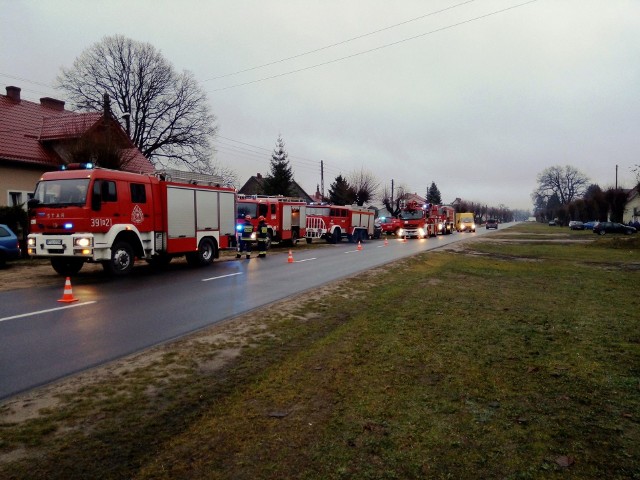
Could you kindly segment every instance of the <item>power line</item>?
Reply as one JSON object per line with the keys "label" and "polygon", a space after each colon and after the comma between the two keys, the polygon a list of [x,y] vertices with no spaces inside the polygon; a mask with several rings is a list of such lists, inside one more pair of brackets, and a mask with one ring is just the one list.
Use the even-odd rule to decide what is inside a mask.
{"label": "power line", "polygon": [[253,67],[248,68],[234,72],[206,79],[204,81],[211,81],[248,72],[294,59],[322,51],[373,35],[394,28],[426,18],[458,7],[470,3],[476,0],[468,0],[461,3],[436,11],[407,20],[360,35],[338,42],[309,51]]}
{"label": "power line", "polygon": [[246,82],[236,84],[212,90],[212,92],[217,92],[258,83],[294,74],[328,65],[360,56],[404,43],[436,33],[437,33],[479,20],[527,5],[535,2],[538,0],[530,0],[523,3],[509,7],[453,24],[410,37],[394,42],[386,44],[373,48],[342,57],[301,68]]}

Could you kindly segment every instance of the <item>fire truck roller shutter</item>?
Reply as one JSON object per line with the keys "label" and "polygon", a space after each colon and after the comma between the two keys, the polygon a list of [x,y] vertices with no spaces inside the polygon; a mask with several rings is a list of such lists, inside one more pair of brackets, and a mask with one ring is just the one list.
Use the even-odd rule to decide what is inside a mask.
{"label": "fire truck roller shutter", "polygon": [[168,234],[169,238],[191,237],[195,237],[196,226],[194,194],[194,190],[189,188],[167,187],[167,212]]}
{"label": "fire truck roller shutter", "polygon": [[196,190],[196,229],[199,231],[208,230],[215,231],[219,230],[218,199],[219,192],[215,191],[201,190]]}
{"label": "fire truck roller shutter", "polygon": [[229,248],[231,242],[235,237],[236,215],[236,194],[232,191],[221,191],[219,194],[219,202],[218,206],[219,210],[219,248]]}

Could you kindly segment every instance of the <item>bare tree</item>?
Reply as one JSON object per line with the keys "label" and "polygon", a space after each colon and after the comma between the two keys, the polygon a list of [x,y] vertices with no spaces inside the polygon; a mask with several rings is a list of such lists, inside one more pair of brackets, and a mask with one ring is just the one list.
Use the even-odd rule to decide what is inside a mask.
{"label": "bare tree", "polygon": [[532,193],[532,199],[537,208],[547,203],[555,194],[561,205],[565,205],[582,196],[589,185],[589,179],[574,167],[568,165],[564,167],[558,166],[549,167],[539,174],[537,179],[538,185],[537,189]]}
{"label": "bare tree", "polygon": [[361,170],[351,172],[348,176],[348,181],[349,185],[353,190],[355,194],[355,202],[358,206],[362,206],[366,203],[373,199],[379,186],[379,183],[374,175],[370,172],[360,169]]}
{"label": "bare tree", "polygon": [[119,35],[106,37],[83,52],[69,69],[63,68],[57,79],[57,86],[65,92],[72,103],[80,110],[91,111],[100,110],[104,93],[108,93],[114,103],[112,108],[115,115],[122,118],[125,114],[127,130],[136,146],[157,167],[185,166],[190,170],[206,173],[219,173],[219,167],[212,161],[214,150],[211,142],[217,131],[216,120],[210,109],[205,93],[199,86],[190,72],[177,73],[157,49],[148,43],[138,42]]}
{"label": "bare tree", "polygon": [[386,209],[390,212],[392,216],[396,216],[400,213],[401,205],[406,198],[408,192],[408,188],[403,185],[399,185],[393,193],[393,199],[390,190],[385,186],[381,194],[382,198],[382,202]]}

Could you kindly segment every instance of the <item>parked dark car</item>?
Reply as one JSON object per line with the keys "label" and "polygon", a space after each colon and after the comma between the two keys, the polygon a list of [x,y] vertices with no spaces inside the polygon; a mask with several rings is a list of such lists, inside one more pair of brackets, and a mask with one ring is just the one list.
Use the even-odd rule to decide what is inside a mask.
{"label": "parked dark car", "polygon": [[487,230],[488,229],[498,229],[498,221],[495,219],[488,219],[485,226]]}
{"label": "parked dark car", "polygon": [[598,222],[593,228],[593,232],[600,235],[604,235],[607,233],[612,233],[631,234],[636,233],[636,228],[632,227],[623,224],[612,222]]}
{"label": "parked dark car", "polygon": [[593,228],[597,222],[598,221],[590,221],[588,222],[584,222],[583,225],[583,229],[588,230],[593,230]]}
{"label": "parked dark car", "polygon": [[7,260],[11,260],[20,258],[21,252],[18,239],[17,237],[7,225],[0,224],[0,267],[4,267]]}
{"label": "parked dark car", "polygon": [[572,230],[582,230],[584,229],[584,225],[583,222],[579,221],[570,221],[569,224],[569,228]]}

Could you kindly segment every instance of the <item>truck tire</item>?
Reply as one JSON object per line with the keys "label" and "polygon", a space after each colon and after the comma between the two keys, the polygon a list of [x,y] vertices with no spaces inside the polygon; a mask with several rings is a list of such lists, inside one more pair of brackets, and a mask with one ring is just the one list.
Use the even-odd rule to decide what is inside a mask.
{"label": "truck tire", "polygon": [[209,238],[203,238],[199,243],[197,252],[188,253],[186,256],[187,262],[190,266],[205,266],[210,265],[213,261],[215,257],[216,253],[216,247],[213,241]]}
{"label": "truck tire", "polygon": [[341,242],[342,237],[340,228],[336,228],[333,233],[331,238],[331,242],[330,243],[336,244]]}
{"label": "truck tire", "polygon": [[118,276],[123,276],[129,274],[133,268],[135,260],[133,249],[129,243],[125,241],[121,241],[114,244],[111,249],[111,258],[103,263],[103,267],[107,273]]}
{"label": "truck tire", "polygon": [[63,276],[69,276],[77,274],[81,269],[84,264],[84,260],[76,258],[51,258],[51,264],[53,269],[59,274]]}
{"label": "truck tire", "polygon": [[308,237],[306,237],[306,242],[307,244],[311,244],[312,242],[312,238]]}

